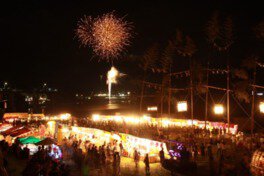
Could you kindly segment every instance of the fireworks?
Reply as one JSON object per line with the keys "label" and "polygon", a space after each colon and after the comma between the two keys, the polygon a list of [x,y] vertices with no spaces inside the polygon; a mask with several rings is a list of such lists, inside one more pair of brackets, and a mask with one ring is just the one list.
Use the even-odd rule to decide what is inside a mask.
{"label": "fireworks", "polygon": [[76,34],[81,44],[86,45],[84,46],[91,44],[92,42],[92,21],[93,21],[91,17],[89,16],[83,16],[85,17],[81,19],[78,23],[78,28],[76,30]]}
{"label": "fireworks", "polygon": [[124,50],[130,43],[129,41],[131,37],[131,25],[127,22],[120,18],[115,17],[113,13],[108,13],[94,19],[86,16],[78,22],[78,26],[76,32],[76,34],[79,40],[83,45],[92,47],[93,51],[99,56],[103,59],[110,59],[117,58]]}
{"label": "fireworks", "polygon": [[107,76],[108,91],[109,101],[111,98],[111,92],[112,84],[117,83],[117,79],[116,81],[118,74],[118,72],[116,68],[114,67],[110,67],[112,68],[108,71]]}

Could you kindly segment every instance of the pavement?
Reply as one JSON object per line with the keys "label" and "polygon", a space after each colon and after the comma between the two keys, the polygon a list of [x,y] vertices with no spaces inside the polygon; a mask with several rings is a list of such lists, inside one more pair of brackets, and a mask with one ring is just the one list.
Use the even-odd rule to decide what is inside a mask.
{"label": "pavement", "polygon": [[[99,176],[97,175],[104,176],[139,176],[146,175],[144,162],[140,161],[137,169],[133,160],[134,159],[123,157],[121,158],[120,167],[113,168],[113,164],[109,163],[104,167],[99,169],[97,168],[89,168],[89,176]],[[153,176],[169,176],[171,175],[170,172],[163,168],[160,163],[151,163],[150,166],[150,175]],[[73,167],[71,170],[71,176],[79,176],[81,175],[81,171],[77,167]]]}

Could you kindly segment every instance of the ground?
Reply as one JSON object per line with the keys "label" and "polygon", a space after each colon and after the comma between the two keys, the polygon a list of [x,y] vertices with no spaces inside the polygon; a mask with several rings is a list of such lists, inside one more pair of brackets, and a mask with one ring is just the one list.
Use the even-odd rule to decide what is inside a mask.
{"label": "ground", "polygon": [[[90,168],[89,176],[99,176],[97,175],[104,176],[110,176],[119,175],[117,174],[124,176],[138,176],[145,175],[145,166],[143,162],[139,162],[139,165],[137,169],[135,166],[135,164],[133,160],[129,158],[122,157],[120,167],[121,168],[114,171],[112,164],[107,164],[107,166],[102,169],[100,169]],[[163,168],[162,167],[160,164],[161,163],[152,163],[154,164],[150,164],[150,175],[153,176],[169,176],[170,174],[170,172]],[[80,174],[80,172],[76,167],[74,170],[73,168],[72,176],[76,176]]]}

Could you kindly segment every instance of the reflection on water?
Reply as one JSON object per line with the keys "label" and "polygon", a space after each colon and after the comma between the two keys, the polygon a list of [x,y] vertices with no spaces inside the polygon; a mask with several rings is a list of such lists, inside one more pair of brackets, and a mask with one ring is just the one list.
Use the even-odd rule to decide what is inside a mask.
{"label": "reflection on water", "polygon": [[106,106],[106,109],[110,110],[119,109],[120,108],[119,104],[109,102]]}

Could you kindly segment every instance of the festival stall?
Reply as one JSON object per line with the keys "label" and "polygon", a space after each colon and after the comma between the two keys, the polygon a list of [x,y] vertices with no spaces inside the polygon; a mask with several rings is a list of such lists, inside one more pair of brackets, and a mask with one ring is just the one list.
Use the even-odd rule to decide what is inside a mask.
{"label": "festival stall", "polygon": [[23,136],[25,136],[31,133],[32,132],[28,129],[22,126],[15,126],[17,127],[12,127],[5,131],[1,132],[1,136],[2,134],[5,138],[5,139],[9,144],[10,146],[13,142],[13,140],[17,137],[25,135]]}
{"label": "festival stall", "polygon": [[12,127],[7,130],[1,132],[2,135],[6,136],[12,133],[13,132],[14,132],[23,128],[25,127],[22,126],[16,126]]}
{"label": "festival stall", "polygon": [[9,135],[13,137],[24,137],[30,135],[32,131],[29,129],[25,127],[23,128],[22,128],[11,133]]}
{"label": "festival stall", "polygon": [[[59,129],[59,133],[63,133],[62,134],[57,136],[62,136],[58,140],[59,143],[61,143],[62,138],[66,137],[67,138],[71,136],[79,140],[85,141],[89,141],[99,147],[103,145],[103,144],[112,143],[118,144],[122,143],[123,147],[123,155],[129,157],[133,157],[135,149],[139,152],[142,160],[146,153],[148,153],[150,158],[150,162],[155,162],[159,161],[159,151],[163,148],[165,154],[168,154],[167,148],[165,143],[148,139],[138,137],[123,133],[117,134],[102,130],[91,128],[78,127],[72,126],[70,130],[64,127]],[[84,145],[80,147],[84,149]]]}
{"label": "festival stall", "polygon": [[[112,121],[116,123],[130,125],[140,125],[144,124],[153,125],[157,126],[161,128],[176,127],[190,127],[195,126],[193,127],[204,129],[205,125],[205,121],[186,119],[166,118],[167,117],[160,118],[156,118],[150,117],[146,115],[141,116],[131,115],[105,115],[93,114],[92,116],[92,120],[96,122],[101,121],[105,122]],[[207,129],[211,130],[215,128],[216,129],[223,129],[227,130],[228,129],[228,125],[227,123],[217,122],[213,122],[207,121],[207,126],[206,124]],[[230,124],[229,129],[231,130],[229,130],[232,134],[236,134],[238,129],[238,125],[234,124]]]}
{"label": "festival stall", "polygon": [[251,171],[254,176],[263,176],[264,174],[264,149],[259,149],[261,150],[256,150],[253,155],[252,157],[251,164]]}
{"label": "festival stall", "polygon": [[114,139],[112,134],[111,133],[106,131],[93,128],[89,128],[79,127],[72,126],[71,129],[72,130],[65,133],[67,136],[64,137],[70,136],[69,135],[73,136],[78,139],[80,139],[83,141],[89,141],[97,146],[101,146],[102,145],[106,142],[107,143],[112,142],[110,141]]}
{"label": "festival stall", "polygon": [[150,162],[158,162],[159,160],[159,153],[163,147],[163,149],[165,154],[167,155],[168,153],[167,148],[165,143],[148,139],[136,137],[128,134],[120,133],[122,144],[124,148],[123,155],[128,157],[132,157],[133,159],[134,151],[137,150],[140,154],[141,159],[144,159],[144,157],[148,152],[149,156]]}
{"label": "festival stall", "polygon": [[5,131],[13,127],[12,126],[11,124],[3,123],[4,124],[0,124],[0,133]]}
{"label": "festival stall", "polygon": [[15,120],[26,120],[31,119],[38,120],[44,118],[44,114],[32,114],[21,112],[22,113],[16,112],[12,113],[5,113],[3,117],[6,121],[13,122]]}

